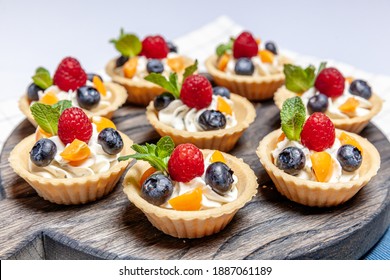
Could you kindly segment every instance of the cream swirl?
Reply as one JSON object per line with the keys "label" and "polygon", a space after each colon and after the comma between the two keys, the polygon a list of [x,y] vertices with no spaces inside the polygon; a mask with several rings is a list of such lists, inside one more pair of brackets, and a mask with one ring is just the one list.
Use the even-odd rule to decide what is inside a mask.
{"label": "cream swirl", "polygon": [[63,159],[60,154],[63,152],[66,147],[59,138],[58,136],[55,136],[48,138],[54,142],[57,148],[57,152],[52,162],[47,167],[37,167],[29,158],[29,171],[34,174],[47,178],[74,178],[88,176],[108,171],[115,162],[118,156],[119,155],[110,155],[104,152],[100,144],[98,144],[98,133],[95,124],[92,124],[93,128],[93,132],[88,144],[90,151],[90,155],[82,164],[75,166],[70,165],[68,161]]}
{"label": "cream swirl", "polygon": [[[203,112],[207,110],[217,110],[218,95],[213,95],[211,104],[206,108],[199,110],[191,108],[186,105],[179,99],[172,101],[167,107],[162,110],[158,111],[158,117],[161,122],[170,126],[176,129],[185,130],[191,132],[203,131],[199,124],[198,119]],[[229,128],[235,126],[237,122],[234,112],[230,115],[224,114],[226,118],[226,124],[225,128]],[[232,107],[234,102],[227,98],[221,97]]]}

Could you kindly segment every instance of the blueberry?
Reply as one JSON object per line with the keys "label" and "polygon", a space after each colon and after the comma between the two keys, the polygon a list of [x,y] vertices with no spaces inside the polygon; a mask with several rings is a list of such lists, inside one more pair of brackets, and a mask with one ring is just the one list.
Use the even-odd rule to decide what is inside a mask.
{"label": "blueberry", "polygon": [[113,155],[117,154],[122,151],[123,147],[123,142],[122,138],[119,133],[115,129],[111,128],[105,128],[99,133],[98,138],[98,144],[100,144],[101,145],[103,150],[108,154]]}
{"label": "blueberry", "polygon": [[128,60],[130,58],[126,56],[122,56],[122,55],[118,57],[116,61],[116,68],[123,66]]}
{"label": "blueberry", "polygon": [[360,150],[356,147],[352,145],[342,145],[338,150],[337,155],[337,159],[339,162],[341,166],[344,171],[350,172],[354,171],[360,167],[362,162],[362,156]]}
{"label": "blueberry", "polygon": [[250,58],[239,58],[236,63],[235,66],[234,70],[237,75],[242,75],[251,76],[254,72],[254,65]]}
{"label": "blueberry", "polygon": [[230,91],[225,87],[219,86],[215,86],[217,87],[213,87],[213,94],[216,95],[222,96],[230,99]]}
{"label": "blueberry", "polygon": [[217,85],[214,80],[214,79],[209,73],[205,72],[200,72],[199,75],[201,75],[207,78],[207,79],[211,84],[213,87],[217,86]]}
{"label": "blueberry", "polygon": [[51,140],[46,138],[41,138],[43,139],[38,140],[33,147],[30,152],[30,158],[33,163],[37,166],[42,167],[48,166],[51,163],[55,156],[57,152],[57,148],[55,143]]}
{"label": "blueberry", "polygon": [[212,110],[206,110],[199,116],[198,120],[199,124],[202,129],[207,131],[212,130],[222,129],[225,128],[226,124],[226,118],[220,111]]}
{"label": "blueberry", "polygon": [[265,43],[265,49],[271,52],[276,55],[278,54],[278,51],[275,43],[271,41],[269,41]]}
{"label": "blueberry", "polygon": [[309,98],[308,102],[307,107],[309,114],[313,114],[315,112],[320,112],[324,113],[327,110],[328,106],[328,98],[326,95],[319,93],[321,94],[318,94]]}
{"label": "blueberry", "polygon": [[205,180],[206,184],[210,186],[212,190],[221,195],[223,195],[227,193],[231,190],[233,182],[234,182],[233,177],[233,173],[234,173],[225,163],[221,162],[215,162],[211,164],[210,164],[206,170],[205,176]]}
{"label": "blueberry", "polygon": [[164,66],[162,62],[158,59],[149,59],[147,63],[147,69],[148,73],[162,73],[164,70]]}
{"label": "blueberry", "polygon": [[168,92],[165,92],[161,94],[154,99],[154,106],[157,111],[159,111],[167,107],[175,98],[172,94]]}
{"label": "blueberry", "polygon": [[298,174],[300,170],[304,168],[306,162],[306,158],[302,150],[296,147],[288,147],[284,149],[283,149],[281,153],[278,156],[276,160],[276,166],[280,169],[291,175],[296,175]]}
{"label": "blueberry", "polygon": [[170,178],[161,173],[154,173],[145,180],[141,188],[141,197],[150,203],[154,205],[159,206],[165,203],[171,196],[173,192],[173,184]]}
{"label": "blueberry", "polygon": [[349,91],[350,93],[354,95],[359,96],[363,98],[368,99],[372,96],[372,93],[371,88],[366,81],[362,80],[355,80],[350,84]]}
{"label": "blueberry", "polygon": [[171,52],[177,53],[178,51],[177,45],[176,45],[172,42],[171,41],[167,41],[167,45],[170,53]]}
{"label": "blueberry", "polygon": [[39,99],[38,91],[45,91],[34,83],[31,83],[28,87],[27,92],[28,100],[31,101],[38,101]]}
{"label": "blueberry", "polygon": [[87,73],[87,79],[92,82],[93,82],[93,78],[94,76],[98,76],[103,83],[103,80],[101,76],[95,73]]}
{"label": "blueberry", "polygon": [[90,86],[83,86],[77,89],[77,91],[76,98],[78,103],[81,108],[88,110],[90,110],[98,106],[98,105],[100,101],[100,93],[94,88]]}

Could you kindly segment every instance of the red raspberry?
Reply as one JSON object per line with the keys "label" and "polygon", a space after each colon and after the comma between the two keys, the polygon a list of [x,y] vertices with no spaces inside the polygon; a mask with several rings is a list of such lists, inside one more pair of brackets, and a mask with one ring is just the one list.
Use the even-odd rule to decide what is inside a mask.
{"label": "red raspberry", "polygon": [[58,86],[61,90],[66,91],[70,90],[74,91],[85,84],[87,80],[87,75],[83,69],[78,61],[74,58],[70,57],[65,57],[60,63],[55,73],[53,78],[54,84]]}
{"label": "red raspberry", "polygon": [[204,161],[202,152],[194,145],[189,143],[187,144],[181,144],[176,147],[172,153],[168,162],[168,169],[171,179],[175,181],[182,182],[188,182],[195,178],[203,175],[204,171]]}
{"label": "red raspberry", "polygon": [[338,97],[342,95],[344,91],[345,83],[345,79],[343,76],[336,68],[330,67],[331,68],[326,68],[321,71],[318,75],[315,82],[315,87],[319,92],[324,94],[329,97]]}
{"label": "red raspberry", "polygon": [[184,80],[181,90],[180,94],[180,98],[184,104],[185,104],[189,107],[198,109],[202,109],[207,107],[211,104],[213,91],[211,83],[204,76],[200,75],[191,75]]}
{"label": "red raspberry", "polygon": [[58,136],[65,145],[72,142],[76,138],[81,141],[88,143],[92,135],[92,125],[87,115],[83,111],[82,109],[76,107],[72,107],[64,110],[59,119],[58,124]]}
{"label": "red raspberry", "polygon": [[303,127],[301,134],[301,140],[302,144],[308,148],[309,150],[313,150],[319,152],[331,147],[334,143],[335,139],[335,129],[334,125],[330,119],[324,113],[316,112],[311,115],[306,121]]}
{"label": "red raspberry", "polygon": [[167,44],[165,40],[162,36],[156,35],[158,36],[147,36],[142,42],[142,55],[143,55],[147,58],[161,59],[166,58],[169,52],[169,49]]}
{"label": "red raspberry", "polygon": [[250,58],[256,56],[258,53],[258,45],[251,33],[247,32],[242,32],[235,40],[233,46],[233,54],[234,58],[239,59],[237,58],[245,57]]}

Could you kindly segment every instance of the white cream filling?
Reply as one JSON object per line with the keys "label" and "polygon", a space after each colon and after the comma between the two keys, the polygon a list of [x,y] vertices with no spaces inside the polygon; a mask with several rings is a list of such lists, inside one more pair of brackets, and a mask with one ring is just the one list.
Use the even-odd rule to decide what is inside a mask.
{"label": "white cream filling", "polygon": [[[306,162],[304,168],[300,171],[296,177],[308,180],[317,181],[314,173],[312,169],[312,164],[310,156],[313,151],[311,151],[307,148],[297,141],[291,141],[286,138],[284,140],[279,142],[276,147],[271,153],[275,162],[280,153],[287,147],[296,147],[302,150],[306,158]],[[359,171],[349,172],[343,171],[340,164],[337,159],[337,152],[341,145],[340,141],[336,137],[334,144],[329,148],[324,151],[329,153],[332,158],[333,166],[332,175],[328,182],[330,183],[343,182],[347,182],[359,179]]]}
{"label": "white cream filling", "polygon": [[[204,131],[199,125],[198,118],[204,111],[209,110],[217,110],[217,103],[218,97],[215,95],[213,95],[211,104],[206,108],[199,110],[191,108],[186,105],[179,99],[172,101],[167,107],[162,110],[158,111],[158,117],[161,122],[170,126],[176,129],[185,130],[191,132]],[[236,117],[233,111],[232,115],[224,114],[226,118],[226,124],[225,128],[234,127],[237,123]],[[227,98],[223,97],[226,102],[233,108],[233,101]]]}
{"label": "white cream filling", "polygon": [[100,144],[97,143],[98,133],[95,124],[92,124],[93,128],[93,132],[88,144],[90,151],[90,155],[83,163],[78,166],[71,166],[68,161],[63,159],[60,155],[66,147],[59,138],[57,135],[49,138],[51,140],[57,145],[57,152],[52,162],[47,167],[37,167],[29,158],[29,171],[34,174],[47,178],[74,178],[88,176],[108,171],[115,162],[119,155],[110,155],[104,152]]}

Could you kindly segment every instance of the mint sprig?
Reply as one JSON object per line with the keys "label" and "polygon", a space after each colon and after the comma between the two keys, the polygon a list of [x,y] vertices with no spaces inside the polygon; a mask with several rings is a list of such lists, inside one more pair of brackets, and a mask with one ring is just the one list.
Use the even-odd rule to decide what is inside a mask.
{"label": "mint sprig", "polygon": [[130,57],[136,56],[141,52],[142,48],[142,44],[138,37],[134,34],[124,33],[123,27],[120,31],[120,34],[118,39],[111,39],[109,43],[113,43],[115,47],[123,56]]}
{"label": "mint sprig", "polygon": [[293,141],[297,141],[300,139],[300,135],[303,127],[303,125],[306,119],[306,110],[304,105],[300,97],[296,96],[286,100],[283,104],[282,109],[280,113],[282,130],[288,139]]}
{"label": "mint sprig", "polygon": [[304,69],[302,67],[290,64],[285,64],[283,71],[285,75],[285,85],[287,89],[291,91],[296,93],[301,94],[311,88],[314,84],[316,75],[315,74],[315,67],[311,65]]}
{"label": "mint sprig", "polygon": [[316,77],[317,79],[318,74],[324,69],[326,68],[326,64],[328,63],[324,62],[321,62],[317,72]]}
{"label": "mint sprig", "polygon": [[35,74],[32,78],[34,83],[35,84],[44,90],[53,85],[53,81],[48,70],[42,67],[40,67],[36,69]]}
{"label": "mint sprig", "polygon": [[225,44],[219,44],[216,49],[216,53],[218,57],[222,56],[223,54],[229,50],[232,50],[234,41],[234,38],[230,38],[229,42]]}
{"label": "mint sprig", "polygon": [[58,131],[58,121],[62,112],[66,109],[72,107],[71,101],[67,100],[62,100],[57,103],[53,105],[49,105],[37,102],[34,103],[30,108],[32,114],[35,120],[40,127],[46,132],[52,135],[56,135]]}
{"label": "mint sprig", "polygon": [[168,162],[169,158],[175,147],[173,140],[168,136],[164,136],[155,144],[151,144],[147,143],[144,145],[134,144],[130,147],[137,153],[130,155],[122,156],[118,158],[118,161],[124,161],[132,158],[149,162],[149,164],[157,170],[161,171],[168,174]]}
{"label": "mint sprig", "polygon": [[194,64],[187,67],[185,69],[183,76],[183,81],[189,76],[196,72],[198,67],[198,59],[197,61],[196,59]]}

